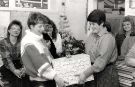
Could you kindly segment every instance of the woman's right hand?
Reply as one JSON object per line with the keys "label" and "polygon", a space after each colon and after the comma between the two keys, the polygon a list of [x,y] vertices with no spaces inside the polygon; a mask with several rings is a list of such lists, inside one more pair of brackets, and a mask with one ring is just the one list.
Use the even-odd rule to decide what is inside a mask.
{"label": "woman's right hand", "polygon": [[51,45],[51,42],[49,41],[47,42],[46,43],[48,48],[50,49]]}
{"label": "woman's right hand", "polygon": [[0,81],[0,86],[3,87],[4,87],[4,83],[1,79]]}
{"label": "woman's right hand", "polygon": [[21,75],[21,71],[19,69],[15,69],[14,72],[14,73],[18,78],[22,78],[20,77]]}

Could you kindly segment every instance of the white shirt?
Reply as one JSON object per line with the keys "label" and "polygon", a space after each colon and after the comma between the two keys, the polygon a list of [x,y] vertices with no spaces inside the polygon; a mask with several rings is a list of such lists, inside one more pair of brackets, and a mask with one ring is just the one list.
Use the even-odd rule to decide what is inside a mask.
{"label": "white shirt", "polygon": [[53,41],[56,48],[56,52],[58,53],[62,53],[62,41],[61,36],[58,32],[57,37],[58,38],[54,41]]}

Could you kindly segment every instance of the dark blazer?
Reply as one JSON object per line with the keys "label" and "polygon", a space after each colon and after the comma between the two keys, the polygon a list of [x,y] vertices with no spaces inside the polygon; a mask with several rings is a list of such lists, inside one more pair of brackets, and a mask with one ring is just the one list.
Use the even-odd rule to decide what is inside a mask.
{"label": "dark blazer", "polygon": [[44,40],[49,40],[51,44],[50,48],[49,49],[49,50],[51,54],[54,58],[55,59],[59,57],[56,52],[56,48],[52,40],[48,34],[47,33],[43,33],[43,36]]}

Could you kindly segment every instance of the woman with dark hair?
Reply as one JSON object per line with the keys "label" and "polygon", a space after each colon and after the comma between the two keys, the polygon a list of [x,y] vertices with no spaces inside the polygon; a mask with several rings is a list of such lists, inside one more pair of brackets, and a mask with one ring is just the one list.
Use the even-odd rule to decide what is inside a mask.
{"label": "woman with dark hair", "polygon": [[[109,27],[107,30],[106,21],[106,17],[104,12],[100,10],[93,10],[89,15],[87,19],[88,20],[90,25],[90,29],[92,29],[92,32],[88,38],[86,42],[86,53],[90,55],[90,59],[91,59],[92,66],[86,69],[85,71],[78,75],[79,77],[79,84],[83,84],[85,83],[85,86],[83,87],[119,87],[118,74],[115,66],[115,62],[117,58],[117,50],[115,42],[115,38],[114,37],[110,32]],[[94,75],[94,80],[90,82],[85,82],[87,78],[92,75],[93,73]]]}
{"label": "woman with dark hair", "polygon": [[21,61],[20,48],[20,43],[22,35],[22,26],[21,22],[17,20],[13,20],[9,25],[7,31],[7,38],[4,39],[0,41],[0,53],[2,57],[3,63],[4,64],[1,68],[0,70],[2,74],[2,80],[3,80],[9,83],[9,86],[7,87],[30,87],[29,84],[30,83],[29,78],[26,74],[25,76],[25,70]]}
{"label": "woman with dark hair", "polygon": [[[46,31],[52,40],[55,46],[57,55],[60,55],[62,52],[62,40],[61,36],[58,31],[58,30],[55,24],[51,19],[49,22],[48,30],[47,28]],[[55,58],[56,58],[56,57],[55,56]]]}
{"label": "woman with dark hair", "polygon": [[48,47],[51,54],[54,58],[55,60],[55,58],[59,58],[59,57],[56,51],[56,48],[51,38],[47,33],[43,33],[43,38],[46,42]]}
{"label": "woman with dark hair", "polygon": [[55,24],[51,19],[48,23],[48,26],[47,24],[43,33],[43,38],[47,41],[49,50],[54,58],[59,58],[61,53],[62,53],[62,41],[61,36],[58,32],[57,28]]}

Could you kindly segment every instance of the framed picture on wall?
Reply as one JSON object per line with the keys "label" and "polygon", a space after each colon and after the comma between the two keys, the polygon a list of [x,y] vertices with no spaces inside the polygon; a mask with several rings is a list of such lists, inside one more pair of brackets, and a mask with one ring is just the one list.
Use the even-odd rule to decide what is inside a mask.
{"label": "framed picture on wall", "polygon": [[100,10],[102,8],[106,13],[118,15],[124,15],[125,7],[125,0],[101,0],[103,1],[99,0],[98,3],[98,5],[102,5],[100,6],[99,7]]}
{"label": "framed picture on wall", "polygon": [[9,7],[9,0],[0,0],[0,7]]}
{"label": "framed picture on wall", "polygon": [[134,8],[135,10],[135,0],[129,0],[129,8]]}
{"label": "framed picture on wall", "polygon": [[48,0],[16,0],[15,5],[16,3],[16,7],[27,8],[33,8],[44,9],[48,9]]}

